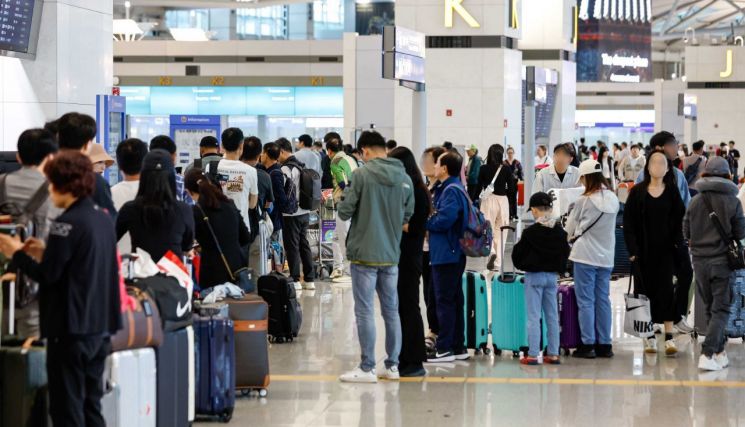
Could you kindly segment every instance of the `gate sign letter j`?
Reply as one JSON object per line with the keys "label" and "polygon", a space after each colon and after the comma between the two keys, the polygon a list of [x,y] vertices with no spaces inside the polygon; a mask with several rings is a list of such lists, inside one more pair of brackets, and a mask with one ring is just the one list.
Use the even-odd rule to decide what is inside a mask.
{"label": "gate sign letter j", "polygon": [[479,28],[480,24],[462,5],[463,0],[445,0],[445,28],[453,28],[453,11],[457,12],[471,28]]}

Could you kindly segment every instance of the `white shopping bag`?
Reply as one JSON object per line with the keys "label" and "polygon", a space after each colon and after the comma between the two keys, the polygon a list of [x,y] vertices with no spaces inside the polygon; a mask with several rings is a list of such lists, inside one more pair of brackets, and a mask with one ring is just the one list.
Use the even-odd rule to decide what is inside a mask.
{"label": "white shopping bag", "polygon": [[650,301],[646,296],[641,294],[631,293],[633,278],[633,273],[629,279],[629,286],[628,291],[624,296],[626,304],[626,310],[624,320],[624,333],[641,338],[648,338],[654,335],[654,324],[652,320]]}

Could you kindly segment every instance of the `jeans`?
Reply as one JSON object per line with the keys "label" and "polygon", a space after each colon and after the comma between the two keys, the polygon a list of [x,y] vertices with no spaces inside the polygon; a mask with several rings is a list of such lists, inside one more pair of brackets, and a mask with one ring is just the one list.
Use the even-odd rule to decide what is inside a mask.
{"label": "jeans", "polygon": [[704,341],[702,345],[702,353],[708,356],[723,352],[726,343],[725,330],[729,319],[732,300],[731,277],[734,273],[730,269],[725,259],[714,261],[706,258],[694,259],[694,270],[696,277],[697,289],[704,303],[704,309],[707,326]]}
{"label": "jeans", "polygon": [[612,268],[600,267],[574,262],[575,290],[579,311],[579,319],[582,343],[588,345],[602,344],[607,345],[611,344],[611,329],[612,315],[609,294],[609,285]]}
{"label": "jeans", "polygon": [[336,216],[336,220],[335,239],[338,244],[338,252],[335,251],[334,255],[335,261],[334,259],[335,268],[341,268],[345,275],[349,273],[349,268],[348,261],[346,257],[346,241],[350,225],[350,220],[344,221],[339,218],[337,211]]}
{"label": "jeans", "polygon": [[548,355],[559,355],[559,326],[557,296],[557,285],[558,277],[557,273],[539,272],[526,272],[525,277],[525,298],[527,313],[527,327],[529,347],[528,357],[537,357],[540,351],[542,330],[541,323],[541,312],[543,311],[544,319],[547,329]]}
{"label": "jeans", "polygon": [[309,222],[309,214],[295,216],[284,216],[284,226],[282,231],[284,242],[284,247],[286,256],[290,271],[290,275],[296,283],[300,281],[300,269],[302,260],[303,273],[303,277],[306,282],[313,282],[315,279],[315,274],[312,254],[307,237],[307,233]]}
{"label": "jeans", "polygon": [[438,322],[440,328],[437,340],[437,351],[442,354],[451,351],[459,351],[465,349],[465,329],[464,306],[464,297],[462,285],[462,278],[465,268],[466,260],[464,256],[459,263],[432,265],[432,283],[435,293]]}
{"label": "jeans", "polygon": [[376,367],[375,349],[376,339],[376,331],[374,313],[374,296],[377,290],[386,332],[385,344],[387,356],[385,363],[386,368],[398,365],[402,339],[401,326],[398,309],[398,296],[397,292],[398,266],[369,266],[358,264],[351,264],[352,287],[354,300],[354,308],[358,334],[361,350],[361,362],[359,366],[363,371],[368,372]]}

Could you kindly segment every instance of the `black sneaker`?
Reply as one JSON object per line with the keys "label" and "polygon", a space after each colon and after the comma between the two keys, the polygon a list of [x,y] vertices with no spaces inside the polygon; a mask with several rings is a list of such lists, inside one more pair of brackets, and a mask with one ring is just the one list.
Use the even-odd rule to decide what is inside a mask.
{"label": "black sneaker", "polygon": [[455,357],[452,351],[448,351],[443,353],[437,351],[429,353],[427,357],[427,363],[444,363],[451,362],[455,361]]}
{"label": "black sneaker", "polygon": [[487,270],[491,271],[495,271],[496,269],[495,264],[496,258],[496,254],[492,254],[489,258],[486,266]]}
{"label": "black sneaker", "polygon": [[595,346],[581,344],[574,352],[571,356],[578,358],[592,359],[596,358],[596,353],[594,347]]}
{"label": "black sneaker", "polygon": [[453,352],[455,359],[455,360],[459,360],[462,361],[470,359],[470,354],[468,350],[469,349],[462,349],[460,350],[454,350]]}
{"label": "black sneaker", "polygon": [[411,364],[407,364],[403,369],[399,368],[400,377],[421,377],[425,376],[427,372],[421,363],[413,363]]}
{"label": "black sneaker", "polygon": [[608,344],[602,345],[604,344],[597,344],[595,347],[595,352],[597,357],[600,358],[612,358],[614,355],[612,348],[612,345]]}

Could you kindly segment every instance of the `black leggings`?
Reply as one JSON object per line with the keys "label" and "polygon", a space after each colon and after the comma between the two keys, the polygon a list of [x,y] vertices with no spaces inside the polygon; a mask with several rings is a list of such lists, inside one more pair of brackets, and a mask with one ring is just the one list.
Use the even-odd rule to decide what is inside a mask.
{"label": "black leggings", "polygon": [[402,252],[399,266],[398,287],[399,307],[402,335],[402,344],[400,354],[400,365],[405,366],[411,364],[416,364],[424,362],[426,358],[426,351],[423,338],[424,334],[424,328],[419,301],[420,290],[419,285],[422,272],[422,258],[421,253],[412,256],[408,256]]}
{"label": "black leggings", "polygon": [[424,298],[426,307],[428,328],[435,335],[439,334],[439,324],[437,316],[436,305],[434,291],[432,284],[430,259],[429,252],[425,251],[423,254],[423,267],[422,271],[423,289]]}

